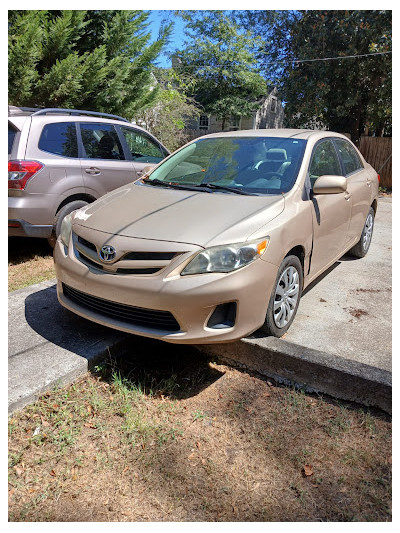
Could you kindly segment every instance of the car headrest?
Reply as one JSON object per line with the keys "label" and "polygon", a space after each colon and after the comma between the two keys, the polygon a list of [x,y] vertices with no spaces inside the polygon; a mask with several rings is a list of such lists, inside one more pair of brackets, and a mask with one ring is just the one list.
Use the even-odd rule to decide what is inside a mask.
{"label": "car headrest", "polygon": [[274,148],[270,148],[266,154],[268,162],[269,161],[283,162],[287,160],[287,154],[285,149]]}

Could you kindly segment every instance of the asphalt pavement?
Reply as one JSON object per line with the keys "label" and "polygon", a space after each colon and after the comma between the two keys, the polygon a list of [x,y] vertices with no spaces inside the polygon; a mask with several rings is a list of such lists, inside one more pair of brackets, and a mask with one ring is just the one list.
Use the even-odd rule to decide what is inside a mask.
{"label": "asphalt pavement", "polygon": [[[388,413],[391,409],[391,197],[379,200],[374,232],[368,255],[362,259],[355,259],[345,256],[308,288],[302,298],[296,319],[284,338],[261,337],[256,334],[235,343],[216,345],[204,345],[198,348],[209,357],[216,357],[232,365],[262,374],[284,383],[301,385],[307,390],[330,394],[335,397],[381,408]],[[116,331],[85,320],[62,308],[57,301],[55,281],[51,280],[9,294],[9,413],[17,410],[34,401],[42,393],[52,387],[72,382],[104,358],[117,355],[128,346],[133,347],[139,342],[137,337]],[[162,351],[166,344],[158,341],[157,350]],[[154,349],[154,341],[149,340],[149,349]],[[139,339],[142,348],[147,339]]]}

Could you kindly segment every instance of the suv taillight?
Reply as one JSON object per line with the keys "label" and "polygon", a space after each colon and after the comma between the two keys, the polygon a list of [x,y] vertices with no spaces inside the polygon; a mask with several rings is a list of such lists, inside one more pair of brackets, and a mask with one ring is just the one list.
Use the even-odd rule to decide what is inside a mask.
{"label": "suv taillight", "polygon": [[8,163],[8,189],[16,189],[23,190],[27,184],[28,180],[44,167],[44,165],[38,161],[18,160],[10,160]]}

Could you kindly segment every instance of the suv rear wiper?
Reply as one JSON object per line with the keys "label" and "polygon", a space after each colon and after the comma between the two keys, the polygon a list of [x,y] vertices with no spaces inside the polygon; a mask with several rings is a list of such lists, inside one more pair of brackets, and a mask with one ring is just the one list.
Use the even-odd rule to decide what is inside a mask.
{"label": "suv rear wiper", "polygon": [[250,192],[246,192],[242,190],[239,188],[220,185],[212,183],[201,183],[201,184],[194,186],[199,188],[201,187],[205,187],[212,190],[223,190],[237,194],[248,195],[259,195],[256,193]]}
{"label": "suv rear wiper", "polygon": [[179,189],[184,190],[189,190],[198,192],[200,187],[202,191],[211,193],[213,191],[209,189],[211,188],[202,187],[198,185],[187,185],[179,184],[172,182],[168,182],[156,179],[151,180],[149,179],[143,179],[142,182],[146,184],[149,184],[155,186],[163,186],[169,188]]}

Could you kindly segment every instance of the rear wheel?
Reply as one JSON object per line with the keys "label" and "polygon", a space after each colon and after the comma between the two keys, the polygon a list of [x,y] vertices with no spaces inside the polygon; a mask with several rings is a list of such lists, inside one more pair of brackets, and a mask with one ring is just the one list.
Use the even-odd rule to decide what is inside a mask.
{"label": "rear wheel", "polygon": [[347,252],[352,256],[360,258],[364,257],[367,253],[369,249],[371,242],[373,232],[374,222],[374,211],[372,207],[371,207],[367,216],[360,239],[356,245]]}
{"label": "rear wheel", "polygon": [[259,330],[266,335],[271,335],[277,337],[281,337],[289,328],[295,318],[300,300],[303,283],[303,272],[301,262],[297,256],[290,255],[284,259],[279,269],[274,287],[272,291],[268,307],[264,324]]}
{"label": "rear wheel", "polygon": [[61,229],[62,220],[63,220],[65,216],[78,209],[87,205],[88,205],[88,202],[81,200],[77,200],[69,203],[62,207],[58,213],[57,212],[55,223],[54,223],[52,235],[47,239],[50,245],[50,246],[54,248],[56,241],[60,233]]}

